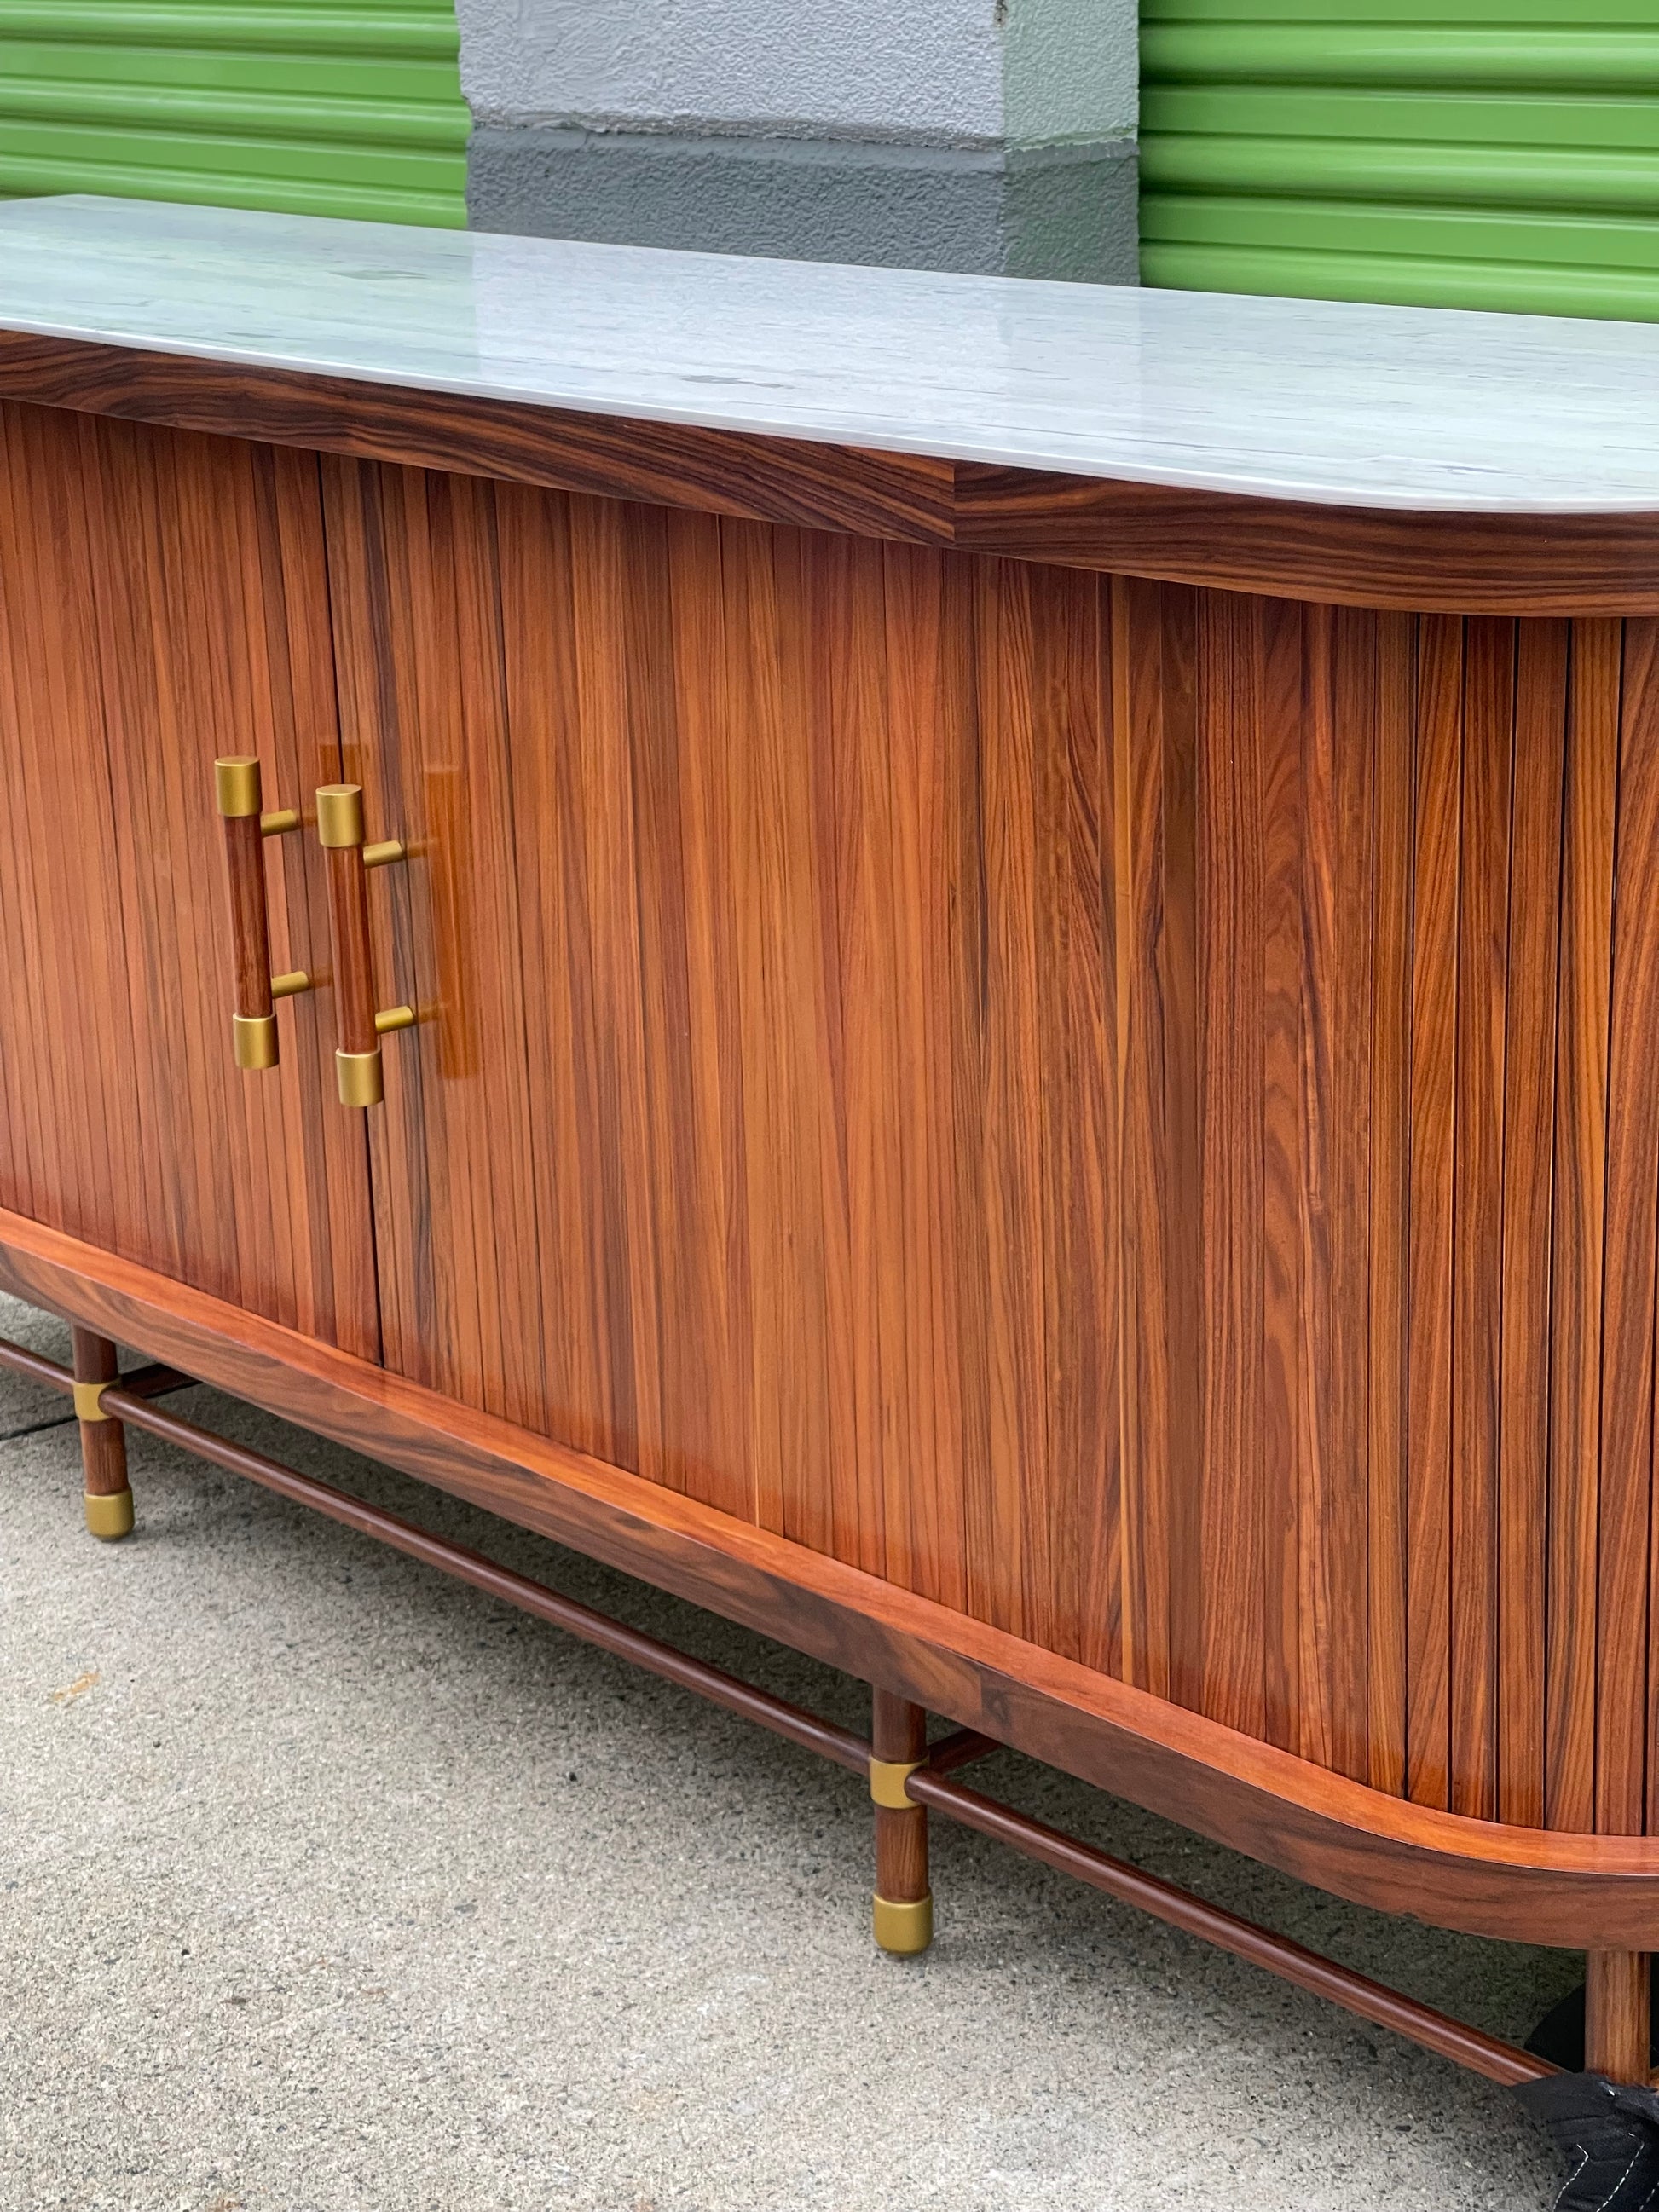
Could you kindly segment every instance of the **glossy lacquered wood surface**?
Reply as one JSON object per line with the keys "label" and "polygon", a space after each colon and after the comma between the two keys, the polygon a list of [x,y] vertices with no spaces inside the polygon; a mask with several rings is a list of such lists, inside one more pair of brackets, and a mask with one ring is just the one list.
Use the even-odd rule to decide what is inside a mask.
{"label": "glossy lacquered wood surface", "polygon": [[203,360],[0,330],[0,392],[47,405],[137,419],[179,428],[596,494],[627,496],[743,517],[945,543],[951,534],[953,464],[923,454],[876,453],[849,447],[429,392],[341,377]]}
{"label": "glossy lacquered wood surface", "polygon": [[[1,617],[12,860],[0,885],[22,957],[3,975],[3,1195],[19,1213],[387,1366],[408,1382],[787,1547],[953,1616],[1375,1791],[1475,1823],[1638,1834],[1655,1825],[1659,1717],[1649,1684],[1659,1075],[1650,1048],[1659,981],[1659,671],[1654,625],[1343,611],[5,407]],[[275,805],[343,776],[363,785],[370,835],[408,846],[370,901],[378,994],[421,1009],[366,1117],[335,1104],[325,881],[312,835],[271,842],[272,960],[317,974],[277,1072],[235,1073],[211,760],[256,750]]]}
{"label": "glossy lacquered wood surface", "polygon": [[387,1078],[386,1112],[371,1120],[386,1358],[399,1372],[1093,1664],[1112,1666],[1117,1645],[1115,1196],[1108,1163],[1116,1073],[1108,866],[1112,800],[1104,681],[1108,593],[1097,580],[333,461],[324,472],[347,768],[415,858],[378,912],[377,972],[434,1013]]}
{"label": "glossy lacquered wood surface", "polygon": [[0,330],[0,396],[219,434],[690,509],[1297,599],[1373,608],[1525,614],[1659,614],[1659,513],[1424,512],[1084,476],[600,415]]}
{"label": "glossy lacquered wood surface", "polygon": [[1653,1948],[1659,1936],[1659,1839],[1560,1834],[1466,1819],[1389,1797],[672,1492],[478,1413],[356,1358],[17,1216],[0,1213],[0,1288],[162,1357],[206,1382],[768,1634],[1342,1896],[1449,1927],[1571,1948]]}
{"label": "glossy lacquered wood surface", "polygon": [[[250,1308],[367,1354],[379,1345],[361,1134],[327,1115],[313,1000],[284,1006],[283,1066],[252,1076],[238,1073],[231,1056],[236,964],[212,766],[217,753],[258,753],[271,805],[291,805],[338,766],[337,736],[316,462],[295,453],[0,404],[0,808],[7,823],[0,902],[0,1196],[7,1204]],[[271,945],[280,967],[326,969],[327,921],[319,871],[296,836],[267,851]]]}
{"label": "glossy lacquered wood surface", "polygon": [[963,462],[954,471],[951,543],[967,550],[1306,600],[1380,610],[1542,615],[1659,613],[1659,514],[1425,513],[1066,476]]}
{"label": "glossy lacquered wood surface", "polygon": [[1483,1820],[1640,1831],[1646,1822],[1649,1505],[1659,1122],[1650,1056],[1652,901],[1613,891],[1652,880],[1650,757],[1659,745],[1649,628],[1355,613],[833,538],[331,461],[324,471],[348,761],[422,860],[388,909],[378,966],[440,1012],[390,1086],[374,1139],[386,1356],[406,1376],[1386,1791]]}

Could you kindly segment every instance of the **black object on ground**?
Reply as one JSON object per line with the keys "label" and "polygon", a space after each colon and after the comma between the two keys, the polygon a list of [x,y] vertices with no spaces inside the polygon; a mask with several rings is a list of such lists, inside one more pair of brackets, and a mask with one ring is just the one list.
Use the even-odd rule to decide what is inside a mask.
{"label": "black object on ground", "polygon": [[1659,2094],[1648,2088],[1616,2084],[1595,2073],[1573,2072],[1516,2085],[1514,2094],[1568,2160],[1570,2170],[1554,2212],[1651,2212],[1659,2201]]}

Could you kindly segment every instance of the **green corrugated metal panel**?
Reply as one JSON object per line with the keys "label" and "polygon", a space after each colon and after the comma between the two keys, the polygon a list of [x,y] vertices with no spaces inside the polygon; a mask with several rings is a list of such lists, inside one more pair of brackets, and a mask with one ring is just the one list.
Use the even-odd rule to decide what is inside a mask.
{"label": "green corrugated metal panel", "polygon": [[1142,277],[1159,285],[1659,319],[1659,0],[1359,0],[1356,9],[1324,0],[1142,0]]}
{"label": "green corrugated metal panel", "polygon": [[470,118],[459,83],[459,41],[453,0],[279,0],[240,6],[234,0],[59,0],[52,6],[0,0],[0,196],[87,191],[462,227]]}

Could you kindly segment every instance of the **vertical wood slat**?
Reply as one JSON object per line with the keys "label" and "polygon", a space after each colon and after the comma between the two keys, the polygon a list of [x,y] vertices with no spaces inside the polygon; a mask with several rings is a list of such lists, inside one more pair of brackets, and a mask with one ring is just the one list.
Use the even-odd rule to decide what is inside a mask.
{"label": "vertical wood slat", "polygon": [[[666,971],[659,987],[658,1053],[670,1074],[653,1087],[653,1112],[672,1121],[670,1219],[686,1235],[690,1305],[700,1319],[697,1329],[665,1340],[664,1401],[683,1406],[680,1435],[665,1440],[663,1480],[729,1511],[753,1513],[750,1468],[731,1445],[745,1425],[748,1379],[743,1361],[750,1288],[738,1165],[743,1146],[740,1093],[732,1079],[740,1012],[725,982],[732,969],[734,927],[724,889],[736,860],[726,792],[737,766],[717,744],[718,707],[696,674],[704,653],[724,664],[723,544],[717,520],[684,517],[664,538],[666,570],[657,614],[673,680],[642,787],[669,858],[668,882],[644,887],[643,899]],[[521,898],[547,908],[537,940],[547,945],[560,989],[574,987],[574,973],[556,949],[578,921],[553,914],[562,896],[556,868],[546,886],[532,882],[535,844],[550,834],[538,818],[545,803],[558,806],[574,826],[568,796],[551,791],[538,802],[537,784],[561,772],[532,757],[548,746],[573,750],[562,726],[541,738],[523,710],[558,717],[569,710],[544,700],[532,657],[539,649],[543,593],[518,577],[519,549],[529,544],[540,505],[532,494],[514,494],[520,518],[503,553],[504,587],[515,604],[507,655],[514,732]],[[560,651],[574,665],[578,647],[567,586]],[[545,1062],[532,1070],[532,1098],[552,1073]],[[566,1140],[574,1157],[580,1150],[580,1127],[567,1118]],[[568,1209],[572,1200],[559,1175],[550,1200]],[[538,956],[526,951],[526,988]],[[560,1056],[558,1040],[544,1040],[542,1050]],[[556,1252],[568,1249],[564,1231],[553,1240]]]}
{"label": "vertical wood slat", "polygon": [[1508,1004],[1511,789],[1514,755],[1516,633],[1511,622],[1474,617],[1466,624],[1462,732],[1462,781],[1454,1123],[1449,1614],[1450,1807],[1468,1818],[1491,1819],[1497,1808],[1497,1698],[1503,1264],[1505,1015]]}
{"label": "vertical wood slat", "polygon": [[1050,1406],[1047,1539],[1060,1647],[1067,1656],[1115,1674],[1121,1667],[1119,1371],[1118,1190],[1110,1172],[1117,1123],[1115,1043],[1116,904],[1109,873],[1114,840],[1107,586],[1080,570],[1060,574],[1034,598],[1032,630],[1038,745],[1039,1083],[1045,1260],[1044,1362]]}
{"label": "vertical wood slat", "polygon": [[[780,605],[794,611],[783,620],[782,696],[799,703],[796,738],[805,762],[808,835],[818,842],[817,944],[809,948],[825,1066],[836,1069],[818,1124],[824,1312],[846,1316],[847,1327],[826,1331],[825,1547],[874,1571],[907,1572],[910,1516],[902,1473],[915,1447],[911,1389],[918,1363],[905,1355],[911,1299],[919,1290],[911,1239],[913,1189],[927,1182],[928,1128],[915,1114],[917,1007],[912,989],[921,886],[904,875],[906,794],[885,757],[837,741],[842,729],[867,727],[884,713],[890,690],[884,563],[860,557],[848,542],[793,533],[780,541]],[[860,1005],[851,1009],[836,985],[843,969],[860,976]],[[938,772],[932,751],[915,764],[921,788]],[[804,1484],[798,1526],[805,1529],[813,1502]]]}
{"label": "vertical wood slat", "polygon": [[[813,867],[813,793],[811,767],[793,721],[781,656],[783,581],[771,556],[772,533],[756,525],[721,526],[728,655],[720,672],[726,732],[733,750],[729,791],[736,829],[738,873],[747,896],[738,914],[736,983],[740,1016],[738,1079],[744,1099],[744,1182],[753,1340],[746,1364],[750,1392],[748,1443],[761,1522],[810,1541],[832,1492],[830,1462],[845,1431],[846,1408],[832,1404],[825,1310],[836,1224],[821,1200],[830,1136],[828,1100],[812,1079],[828,1035],[823,963],[825,878]],[[859,1544],[878,1540],[879,1531],[859,1532]]]}
{"label": "vertical wood slat", "polygon": [[1550,1325],[1552,1352],[1547,1594],[1545,1819],[1552,1828],[1583,1832],[1595,1826],[1598,1478],[1601,1425],[1601,1328],[1606,1236],[1608,1047],[1616,810],[1618,802],[1622,635],[1616,622],[1578,622],[1571,633],[1564,773]]}
{"label": "vertical wood slat", "polygon": [[1195,1692],[1182,1698],[1228,1724],[1259,1735],[1266,1724],[1261,1576],[1265,1493],[1260,1386],[1262,1319],[1262,1004],[1265,969],[1260,880],[1265,668],[1262,608],[1258,601],[1218,595],[1207,607],[1199,631],[1200,756],[1197,794],[1200,917],[1199,1015],[1202,1316],[1206,1349],[1202,1396],[1201,1522],[1196,1565],[1200,1579],[1200,1645],[1176,1655]]}
{"label": "vertical wood slat", "polygon": [[1328,757],[1333,683],[1332,630],[1327,611],[1285,607],[1269,611],[1271,651],[1265,709],[1261,866],[1263,925],[1261,1187],[1262,1219],[1261,1449],[1264,1485],[1261,1563],[1264,1729],[1269,1739],[1292,1751],[1328,1744],[1330,1729],[1325,1674],[1310,1652],[1310,1627],[1326,1601],[1321,1547],[1309,1545],[1325,1437],[1309,1420],[1305,1389],[1319,1352],[1310,1340],[1329,1314],[1320,1298],[1304,1199],[1305,1167],[1322,1133],[1322,1117],[1307,1113],[1310,986],[1327,975],[1331,950],[1328,914],[1307,879],[1316,870],[1320,806],[1311,790]]}
{"label": "vertical wood slat", "polygon": [[1451,1793],[1449,1679],[1454,1136],[1462,789],[1462,624],[1455,618],[1435,617],[1422,621],[1419,639],[1412,1024],[1411,1241],[1408,1315],[1407,1789],[1413,1801],[1444,1808]]}
{"label": "vertical wood slat", "polygon": [[983,1346],[990,1383],[983,1515],[987,1556],[1007,1564],[994,1577],[1001,1596],[991,1616],[996,1624],[1040,1642],[1049,1629],[1048,1585],[1052,1570],[1046,1514],[1032,1496],[1046,1486],[1048,1437],[1039,1377],[1044,1349],[1042,1173],[1037,1095],[1037,1012],[1036,732],[1032,708],[1030,578],[987,562],[975,571],[974,626],[978,642],[980,866],[983,884],[984,1012],[980,1026],[985,1093],[972,1208],[983,1224],[986,1327]]}
{"label": "vertical wood slat", "polygon": [[[972,749],[959,743],[965,639],[939,564],[931,555],[893,544],[883,554],[885,708],[893,738],[887,763],[896,830],[891,906],[911,910],[899,1020],[911,1065],[902,1125],[905,1158],[905,1261],[921,1317],[912,1327],[914,1449],[917,1457],[886,1468],[887,1571],[943,1603],[966,1605],[963,1476],[966,1435],[983,1431],[964,1406],[982,1364],[973,1359],[974,1333],[983,1310],[951,1316],[949,1285],[961,1281],[967,1224],[959,1218],[949,1133],[940,1129],[931,1103],[951,1069],[961,999],[957,978],[971,961],[945,919],[954,900],[965,915],[963,860],[957,844],[963,781],[974,775]],[[909,1464],[937,1468],[933,1483],[907,1480]]]}
{"label": "vertical wood slat", "polygon": [[1304,1553],[1317,1559],[1324,1637],[1303,1633],[1325,1683],[1322,1705],[1328,1732],[1319,1755],[1339,1771],[1361,1779],[1369,1772],[1367,1661],[1370,1402],[1369,1304],[1372,1136],[1368,1037],[1372,1006],[1373,781],[1376,770],[1379,670],[1376,618],[1340,611],[1330,618],[1329,708],[1308,724],[1325,742],[1317,775],[1309,762],[1306,901],[1313,912],[1315,851],[1328,854],[1326,878],[1319,886],[1323,957],[1308,964],[1304,1107],[1312,1139],[1306,1149],[1310,1261],[1318,1249],[1327,1310],[1317,1358],[1309,1344],[1310,1400],[1320,1407],[1321,1504],[1304,1540]]}
{"label": "vertical wood slat", "polygon": [[1610,1029],[1598,1546],[1595,1784],[1596,1826],[1606,1832],[1639,1833],[1645,1813],[1644,1755],[1648,1726],[1648,1601],[1653,1413],[1656,1207],[1659,1205],[1659,1073],[1653,1042],[1659,1031],[1659,902],[1652,891],[1659,863],[1659,628],[1649,621],[1626,623],[1622,690]]}
{"label": "vertical wood slat", "polygon": [[1547,1569],[1550,1463],[1552,1248],[1565,750],[1569,632],[1565,623],[1521,623],[1516,643],[1504,1072],[1496,1660],[1497,1815],[1516,1825],[1542,1826],[1545,1814]]}
{"label": "vertical wood slat", "polygon": [[1194,1578],[1175,1566],[1193,1558],[1197,1542],[1203,1345],[1200,1311],[1197,1054],[1197,592],[1121,579],[1114,584],[1112,671],[1118,780],[1117,831],[1119,1093],[1123,1104],[1118,1156],[1121,1190],[1125,1666],[1131,1680],[1160,1696],[1195,1690],[1190,1668],[1176,1656],[1194,1649]]}
{"label": "vertical wood slat", "polygon": [[[615,1240],[607,1255],[605,1306],[611,1334],[612,1432],[629,1464],[664,1480],[671,1457],[659,1354],[664,1316],[659,1237],[672,1231],[672,1206],[658,1206],[658,1161],[652,1152],[650,1001],[666,948],[656,947],[641,877],[656,853],[641,803],[654,757],[671,749],[661,724],[672,708],[666,690],[663,540],[669,520],[586,502],[573,507],[572,584],[575,694],[568,736],[581,764],[580,797],[572,823],[594,915],[572,911],[571,931],[591,930],[582,950],[590,965],[599,1086],[596,1168],[606,1193],[606,1226]],[[782,1490],[792,1456],[819,1475],[823,1454],[810,1423],[779,1430],[766,1460],[775,1472],[762,1517],[793,1534],[815,1525],[789,1513]],[[775,715],[778,629],[769,599],[757,611],[755,659],[769,712]],[[766,589],[766,562],[750,538],[727,538],[722,547],[723,572]],[[777,879],[775,852],[751,855],[760,906],[765,910]],[[773,1312],[787,1323],[798,1317],[783,1285],[768,1284]],[[814,1280],[819,1256],[804,1238],[799,1262],[803,1280]],[[796,835],[801,800],[783,810],[779,841]],[[797,1167],[810,1158],[811,1123],[795,1133]],[[815,1372],[816,1347],[804,1345],[796,1373]],[[659,1080],[672,1091],[672,1071],[663,1066]]]}
{"label": "vertical wood slat", "polygon": [[1413,822],[1416,781],[1416,629],[1409,617],[1378,617],[1373,836],[1373,994],[1370,1025],[1370,1351],[1367,1565],[1367,1680],[1368,1779],[1373,1787],[1403,1796],[1407,1779],[1408,1527],[1410,1516],[1408,1417],[1410,1241],[1414,957]]}

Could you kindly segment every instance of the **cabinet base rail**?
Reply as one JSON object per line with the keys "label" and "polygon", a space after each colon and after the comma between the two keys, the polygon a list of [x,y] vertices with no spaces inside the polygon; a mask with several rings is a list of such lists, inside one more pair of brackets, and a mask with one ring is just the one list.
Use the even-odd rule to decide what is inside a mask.
{"label": "cabinet base rail", "polygon": [[[899,1899],[882,1895],[883,1824],[908,1819],[893,1801],[896,1790],[924,1816],[932,1810],[1208,1942],[1498,2083],[1512,2087],[1557,2074],[1554,2066],[1027,1816],[951,1778],[954,1770],[1001,1747],[990,1737],[964,1728],[933,1742],[915,1762],[893,1759],[888,1744],[876,1744],[462,1547],[162,1408],[148,1394],[188,1380],[171,1369],[116,1377],[112,1360],[85,1428],[113,1422],[144,1431],[445,1572],[868,1779],[875,1797],[878,1861],[877,1936],[896,1953],[926,1948],[906,1933],[885,1942],[883,1924],[908,1931],[931,1917],[924,1829],[920,1840],[921,1896]],[[1,1339],[0,1364],[76,1399],[77,1377],[71,1369]],[[901,1723],[902,1700],[876,1686],[876,1735]],[[76,1411],[89,1404],[83,1379]]]}

